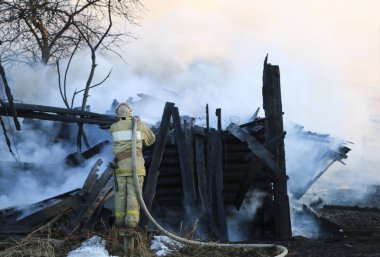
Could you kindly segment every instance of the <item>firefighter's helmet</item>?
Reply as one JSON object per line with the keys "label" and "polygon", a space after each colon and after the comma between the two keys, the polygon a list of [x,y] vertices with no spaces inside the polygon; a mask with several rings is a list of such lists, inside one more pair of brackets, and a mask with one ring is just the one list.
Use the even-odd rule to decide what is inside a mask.
{"label": "firefighter's helmet", "polygon": [[122,118],[131,117],[132,115],[132,109],[130,105],[128,103],[124,102],[125,103],[121,103],[116,107],[115,111],[117,119],[118,118]]}

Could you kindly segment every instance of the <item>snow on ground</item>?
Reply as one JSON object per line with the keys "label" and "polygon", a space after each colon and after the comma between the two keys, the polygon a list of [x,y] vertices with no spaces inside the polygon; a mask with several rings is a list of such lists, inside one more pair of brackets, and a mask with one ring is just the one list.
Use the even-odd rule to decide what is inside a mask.
{"label": "snow on ground", "polygon": [[180,243],[166,236],[154,236],[154,239],[152,240],[150,250],[154,252],[155,252],[156,256],[164,256],[170,253],[174,250],[182,247],[183,245]]}
{"label": "snow on ground", "polygon": [[96,236],[94,236],[89,239],[83,242],[80,247],[68,253],[67,257],[118,257],[116,256],[110,256],[108,252],[105,248],[106,244],[106,241],[100,237]]}

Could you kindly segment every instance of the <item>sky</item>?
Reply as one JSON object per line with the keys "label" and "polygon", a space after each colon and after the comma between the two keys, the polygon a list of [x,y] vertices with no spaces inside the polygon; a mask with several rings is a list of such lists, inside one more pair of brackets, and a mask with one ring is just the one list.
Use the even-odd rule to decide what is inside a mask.
{"label": "sky", "polygon": [[[360,131],[367,127],[368,115],[379,109],[378,101],[369,99],[380,97],[380,84],[378,72],[380,67],[380,2],[373,0],[360,1],[356,0],[312,1],[293,0],[281,1],[227,1],[223,0],[189,1],[143,0],[144,10],[139,12],[140,26],[133,26],[123,22],[118,24],[121,30],[133,33],[137,40],[131,39],[118,50],[128,64],[123,63],[117,56],[98,57],[98,66],[95,81],[100,81],[112,69],[111,78],[103,85],[93,90],[89,101],[94,111],[105,112],[114,98],[146,93],[164,100],[171,98],[167,92],[181,96],[174,99],[184,112],[194,115],[202,114],[206,102],[216,103],[212,108],[223,107],[227,121],[234,114],[243,120],[261,105],[261,77],[264,57],[268,53],[270,62],[280,66],[285,119],[303,124],[308,129],[333,134],[350,141],[361,141]],[[55,70],[44,69],[37,75],[33,70],[26,76],[16,76],[14,83],[16,97],[22,100],[63,106],[57,87]],[[70,89],[82,88],[88,71],[88,55],[82,54],[74,62],[69,79]],[[22,86],[34,80],[34,88],[45,91],[49,98],[39,96],[41,91]],[[355,119],[355,126],[346,125],[351,119]]]}
{"label": "sky", "polygon": [[[380,60],[380,3],[376,1],[358,1],[354,0],[342,1],[264,1],[215,1],[146,1],[145,5],[148,12],[142,23],[141,42],[156,36],[155,45],[170,43],[172,50],[186,62],[196,58],[218,58],[238,62],[237,70],[251,70],[251,77],[260,78],[262,61],[268,52],[271,63],[280,65],[282,79],[284,110],[290,118],[317,130],[338,132],[342,137],[350,137],[352,131],[345,132],[348,126],[334,122],[341,117],[346,118],[362,114],[362,109],[368,108],[366,98],[380,95],[379,76]],[[339,128],[329,128],[329,123],[332,123]],[[314,121],[309,118],[310,114],[315,117]]]}

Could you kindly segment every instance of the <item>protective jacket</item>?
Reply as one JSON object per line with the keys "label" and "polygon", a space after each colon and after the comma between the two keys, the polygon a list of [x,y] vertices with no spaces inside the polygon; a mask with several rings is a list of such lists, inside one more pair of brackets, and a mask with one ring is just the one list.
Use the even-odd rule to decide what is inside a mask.
{"label": "protective jacket", "polygon": [[[113,152],[118,166],[115,171],[117,175],[126,176],[132,176],[132,135],[132,118],[128,116],[125,120],[121,120],[115,123],[111,126],[110,131],[112,135],[113,141]],[[144,164],[144,159],[142,153],[142,149],[143,145],[148,146],[153,144],[155,140],[155,135],[145,123],[141,121],[137,121],[137,132],[136,139],[137,137],[136,148],[136,166],[137,174],[140,175],[145,176],[146,172]]]}
{"label": "protective jacket", "polygon": [[[117,177],[117,189],[115,193],[115,210],[116,224],[119,226],[126,225],[130,227],[136,227],[139,221],[140,212],[140,208],[134,186],[132,174],[132,117],[128,116],[113,124],[110,129],[113,140],[113,151],[116,161],[117,167],[115,170]],[[139,180],[139,188],[142,190],[143,181],[146,174],[142,152],[143,145],[148,146],[154,143],[155,139],[155,135],[146,124],[140,121],[137,121],[136,144],[136,168]]]}

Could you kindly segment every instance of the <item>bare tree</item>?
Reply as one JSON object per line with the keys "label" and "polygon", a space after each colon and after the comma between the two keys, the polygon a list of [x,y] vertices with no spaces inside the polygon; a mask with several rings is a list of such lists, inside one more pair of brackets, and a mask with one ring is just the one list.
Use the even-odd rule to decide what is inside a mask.
{"label": "bare tree", "polygon": [[[83,96],[82,100],[81,109],[86,110],[87,101],[89,96],[89,90],[94,87],[98,86],[104,82],[110,75],[111,71],[108,74],[101,82],[92,85],[92,83],[97,65],[96,60],[96,54],[99,48],[104,44],[105,40],[111,38],[115,40],[119,35],[110,35],[110,32],[113,25],[112,12],[114,11],[112,7],[112,1],[108,0],[107,7],[102,6],[100,10],[107,9],[106,13],[101,12],[102,15],[97,17],[91,16],[83,17],[78,20],[74,19],[73,25],[79,34],[79,37],[73,51],[70,56],[65,72],[63,88],[60,79],[60,73],[59,60],[57,60],[57,68],[59,76],[59,83],[61,96],[65,104],[69,108],[73,108],[75,98],[78,93],[83,92]],[[71,63],[72,58],[77,50],[79,45],[82,41],[85,43],[90,51],[91,57],[91,67],[84,89],[77,91],[76,89],[72,97],[71,104],[69,106],[66,89],[66,83],[67,73]],[[81,144],[82,135],[86,143],[86,138],[83,129],[83,124],[79,124],[79,128],[77,136],[77,152],[80,153],[82,149]],[[108,19],[104,20],[106,14]]]}
{"label": "bare tree", "polygon": [[102,42],[102,46],[106,48],[113,44],[117,43],[122,36],[128,35],[128,33],[114,33],[103,28],[104,20],[108,20],[110,15],[112,19],[118,18],[132,23],[136,23],[138,10],[141,7],[140,0],[46,0],[0,0],[0,38],[3,44],[1,46],[2,57],[8,60],[22,60],[28,62],[54,63],[63,56],[68,56],[72,53],[74,48],[88,46],[88,42],[82,41],[78,42],[78,36],[81,31],[86,33],[86,37],[81,37],[91,40],[100,39],[107,30],[106,36]]}
{"label": "bare tree", "polygon": [[[100,82],[93,84],[93,79],[97,65],[96,60],[96,53],[102,49],[113,51],[123,37],[131,35],[127,32],[116,32],[112,30],[115,19],[136,24],[138,11],[142,6],[139,0],[12,0],[0,0],[0,38],[3,42],[0,49],[2,56],[6,61],[21,60],[28,63],[41,62],[45,64],[55,63],[57,68],[60,93],[67,108],[73,108],[75,98],[79,93],[83,93],[81,109],[85,111],[90,89],[101,84],[109,77],[110,73]],[[78,49],[89,48],[91,56],[91,67],[84,88],[74,92],[70,103],[67,94],[67,76],[72,59]],[[81,154],[81,139],[83,138],[88,147],[82,124],[78,124],[77,147],[77,152]],[[60,60],[65,57],[70,57],[62,80],[60,65]]]}

